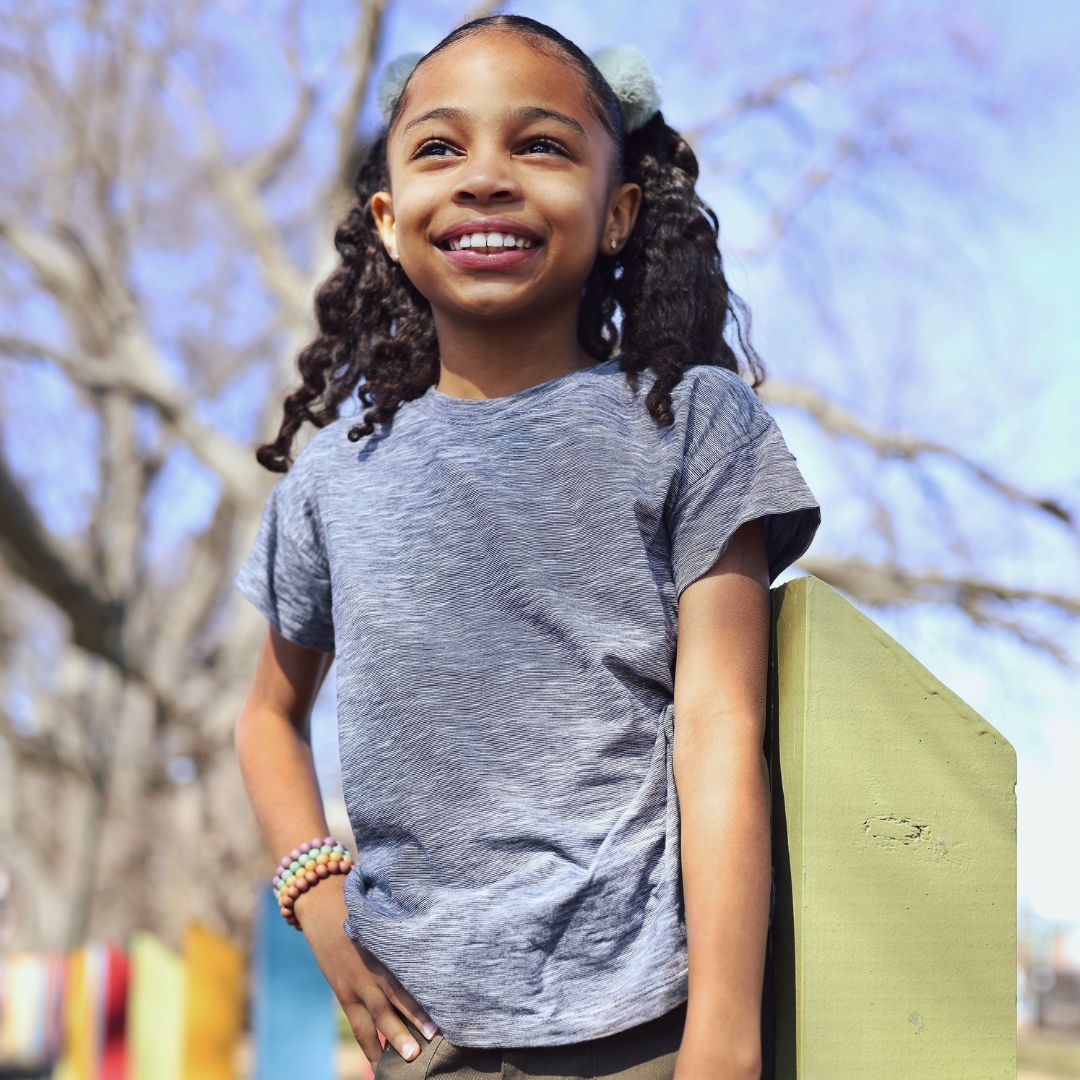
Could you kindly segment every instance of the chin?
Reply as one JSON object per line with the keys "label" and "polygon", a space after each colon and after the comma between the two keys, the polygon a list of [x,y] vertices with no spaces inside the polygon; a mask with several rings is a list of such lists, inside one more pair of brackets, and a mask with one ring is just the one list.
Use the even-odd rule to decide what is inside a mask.
{"label": "chin", "polygon": [[488,318],[493,319],[505,317],[519,316],[527,312],[529,307],[528,301],[523,300],[519,297],[511,297],[504,295],[495,295],[500,290],[493,290],[492,294],[459,299],[453,302],[432,304],[432,309],[437,315],[447,318]]}

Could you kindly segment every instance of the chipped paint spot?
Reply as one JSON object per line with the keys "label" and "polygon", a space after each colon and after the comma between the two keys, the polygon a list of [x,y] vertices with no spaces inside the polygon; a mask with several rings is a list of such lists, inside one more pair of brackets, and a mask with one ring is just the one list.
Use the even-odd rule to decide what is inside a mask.
{"label": "chipped paint spot", "polygon": [[873,839],[883,843],[911,844],[919,842],[928,832],[929,826],[914,822],[910,819],[897,817],[890,815],[881,815],[864,821],[864,827]]}
{"label": "chipped paint spot", "polygon": [[[908,853],[920,852],[937,860],[955,862],[958,851],[963,844],[934,833],[929,824],[894,815],[885,814],[866,819],[863,823],[864,832],[868,840],[883,850]],[[960,864],[966,863],[966,859],[960,858]]]}
{"label": "chipped paint spot", "polygon": [[915,1030],[915,1034],[922,1034],[924,1029],[924,1022],[921,1013],[913,1011],[914,1012],[909,1013],[908,1020]]}

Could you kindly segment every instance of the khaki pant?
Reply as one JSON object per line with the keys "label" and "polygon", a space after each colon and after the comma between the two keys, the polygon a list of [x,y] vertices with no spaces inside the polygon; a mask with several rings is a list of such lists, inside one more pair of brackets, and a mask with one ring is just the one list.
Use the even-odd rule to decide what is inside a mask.
{"label": "khaki pant", "polygon": [[644,1080],[672,1080],[677,1052],[682,1039],[687,1003],[683,1002],[662,1016],[618,1033],[560,1046],[509,1048],[472,1048],[455,1046],[438,1033],[428,1041],[406,1016],[401,1017],[421,1048],[421,1054],[407,1063],[388,1041],[377,1064],[373,1080],[434,1080],[439,1077],[460,1080]]}

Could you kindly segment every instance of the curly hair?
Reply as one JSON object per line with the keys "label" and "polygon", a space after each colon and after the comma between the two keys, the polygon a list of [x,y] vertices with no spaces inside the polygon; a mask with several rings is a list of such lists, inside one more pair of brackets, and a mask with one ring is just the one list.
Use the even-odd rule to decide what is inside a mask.
{"label": "curly hair", "polygon": [[[764,366],[749,341],[750,313],[746,303],[732,291],[724,275],[717,215],[695,192],[700,167],[691,147],[660,113],[628,135],[615,93],[586,53],[551,27],[527,17],[503,14],[476,19],[456,28],[422,57],[417,66],[463,37],[489,28],[524,35],[534,47],[575,68],[584,77],[587,104],[615,143],[609,187],[635,181],[643,191],[637,220],[622,250],[614,254],[599,254],[582,290],[578,321],[579,344],[599,362],[616,355],[635,396],[640,374],[650,367],[655,377],[644,402],[659,426],[673,423],[671,391],[691,364],[710,364],[740,371],[737,354],[723,336],[730,316],[757,389],[765,377]],[[288,471],[294,435],[305,420],[320,428],[339,418],[341,402],[355,393],[365,412],[347,434],[355,442],[392,418],[401,403],[420,396],[439,379],[439,350],[430,304],[383,248],[368,204],[373,193],[390,189],[387,150],[389,133],[404,108],[408,79],[387,124],[358,150],[353,188],[355,199],[335,232],[334,243],[342,262],[316,290],[315,305],[319,334],[297,357],[302,384],[286,396],[277,438],[257,448],[256,460],[272,472]]]}

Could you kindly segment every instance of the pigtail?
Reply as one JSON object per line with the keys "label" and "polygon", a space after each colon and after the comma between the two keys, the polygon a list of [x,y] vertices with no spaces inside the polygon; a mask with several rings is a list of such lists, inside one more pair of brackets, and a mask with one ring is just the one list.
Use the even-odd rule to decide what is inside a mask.
{"label": "pigtail", "polygon": [[738,357],[723,335],[730,314],[757,387],[764,376],[764,368],[744,332],[738,315],[743,314],[749,334],[749,309],[726,282],[719,245],[719,224],[716,214],[695,191],[700,168],[692,148],[659,112],[625,139],[624,180],[639,183],[643,196],[636,224],[617,260],[621,268],[613,287],[614,298],[623,312],[620,347],[623,369],[634,376],[648,366],[657,375],[645,401],[656,422],[666,426],[673,422],[670,393],[687,365],[705,363],[740,371]]}
{"label": "pigtail", "polygon": [[283,400],[283,418],[276,439],[257,448],[256,459],[270,471],[286,472],[291,464],[291,449],[296,431],[306,420],[320,428],[340,417],[340,404],[355,392],[365,410],[362,420],[351,427],[347,435],[353,442],[372,432],[375,424],[389,420],[402,402],[418,396],[438,378],[438,347],[429,305],[397,263],[389,259],[380,240],[368,204],[374,192],[389,189],[386,161],[386,129],[359,151],[354,186],[355,199],[334,234],[334,244],[341,256],[341,263],[317,289],[314,300],[319,335],[299,353],[297,363],[302,383]]}

